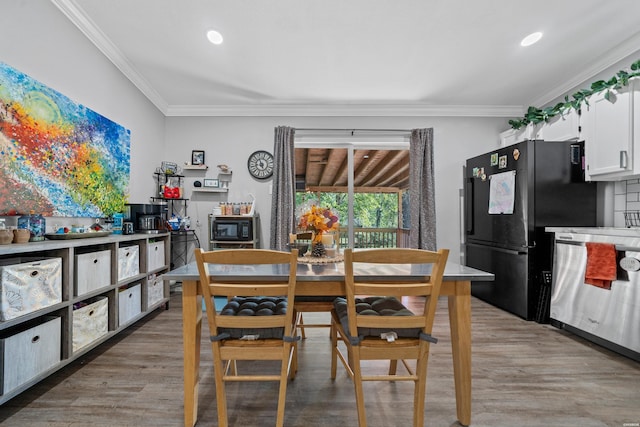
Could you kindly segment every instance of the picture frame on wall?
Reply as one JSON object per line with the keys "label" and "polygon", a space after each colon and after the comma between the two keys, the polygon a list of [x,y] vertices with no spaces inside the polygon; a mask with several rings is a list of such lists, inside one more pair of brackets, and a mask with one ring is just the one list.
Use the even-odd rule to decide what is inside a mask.
{"label": "picture frame on wall", "polygon": [[204,179],[203,182],[203,187],[210,188],[219,188],[219,180],[217,179]]}
{"label": "picture frame on wall", "polygon": [[204,162],[205,156],[205,152],[201,150],[193,150],[192,153],[191,165],[203,165],[206,163]]}

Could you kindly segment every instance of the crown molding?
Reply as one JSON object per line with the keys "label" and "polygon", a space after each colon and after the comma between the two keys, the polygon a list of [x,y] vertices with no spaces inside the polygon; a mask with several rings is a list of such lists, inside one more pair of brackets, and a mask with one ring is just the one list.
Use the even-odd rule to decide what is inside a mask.
{"label": "crown molding", "polygon": [[166,116],[328,116],[448,116],[471,117],[511,117],[523,114],[523,106],[496,106],[482,105],[476,106],[454,105],[392,104],[271,104],[249,105],[169,105],[135,68],[128,59],[81,9],[75,0],[50,0],[136,87]]}
{"label": "crown molding", "polygon": [[122,53],[87,15],[78,6],[74,0],[50,0],[106,57],[128,78],[165,116],[168,107],[167,103],[152,86],[148,83],[144,77],[137,72],[126,56]]}
{"label": "crown molding", "polygon": [[639,52],[638,46],[640,46],[640,31],[638,33],[621,43],[615,48],[610,50],[600,57],[598,61],[591,64],[581,73],[574,76],[569,80],[547,92],[527,105],[528,106],[542,107],[563,96],[577,87],[592,79],[597,75],[635,53]]}
{"label": "crown molding", "polygon": [[480,106],[448,105],[400,104],[262,104],[260,105],[220,105],[214,106],[180,105],[169,106],[166,113],[167,116],[316,116],[320,117],[333,116],[373,116],[396,117],[435,116],[466,117],[512,117],[522,115],[524,110],[522,106],[494,106],[484,105]]}

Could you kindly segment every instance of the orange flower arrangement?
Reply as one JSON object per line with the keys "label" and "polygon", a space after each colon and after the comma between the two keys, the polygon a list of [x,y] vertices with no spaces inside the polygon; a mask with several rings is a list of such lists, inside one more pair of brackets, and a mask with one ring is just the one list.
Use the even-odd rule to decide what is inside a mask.
{"label": "orange flower arrangement", "polygon": [[298,228],[304,230],[314,232],[314,242],[317,243],[322,241],[322,234],[328,231],[337,230],[339,225],[338,217],[330,209],[312,205],[308,211],[301,215],[298,225]]}

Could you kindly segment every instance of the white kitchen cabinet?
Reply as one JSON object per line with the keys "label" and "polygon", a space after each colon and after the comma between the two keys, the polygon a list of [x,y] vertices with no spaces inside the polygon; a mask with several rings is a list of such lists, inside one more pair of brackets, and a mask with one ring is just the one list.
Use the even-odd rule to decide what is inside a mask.
{"label": "white kitchen cabinet", "polygon": [[562,115],[557,115],[542,125],[539,134],[540,139],[547,141],[576,141],[580,139],[580,114],[572,109]]}
{"label": "white kitchen cabinet", "polygon": [[500,133],[500,146],[503,147],[509,146],[523,141],[528,140],[542,139],[541,132],[542,124],[535,124],[531,123],[526,126],[516,130],[514,129],[510,129]]}
{"label": "white kitchen cabinet", "polygon": [[587,180],[598,181],[606,181],[625,180],[635,176],[640,176],[640,83],[635,78],[628,86],[613,92],[612,102],[604,98],[604,92],[589,97],[589,106],[582,106],[582,130],[585,142],[586,172]]}

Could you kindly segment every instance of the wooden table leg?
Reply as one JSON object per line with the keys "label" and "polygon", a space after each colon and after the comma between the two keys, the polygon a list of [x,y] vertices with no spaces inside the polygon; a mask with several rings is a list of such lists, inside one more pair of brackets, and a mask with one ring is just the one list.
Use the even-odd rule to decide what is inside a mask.
{"label": "wooden table leg", "polygon": [[459,281],[455,283],[455,294],[448,296],[448,304],[451,333],[452,350],[456,399],[457,416],[460,423],[465,426],[469,426],[471,421],[471,298],[470,287],[471,285],[469,281]]}
{"label": "wooden table leg", "polygon": [[197,422],[200,355],[201,329],[202,317],[201,299],[198,295],[198,288],[197,281],[184,281],[182,285],[183,335],[184,379],[184,413],[185,427],[193,427]]}

